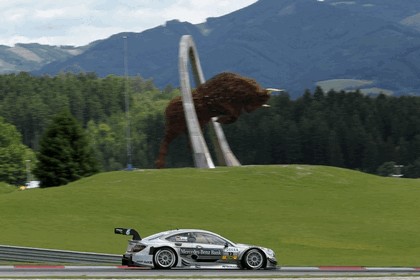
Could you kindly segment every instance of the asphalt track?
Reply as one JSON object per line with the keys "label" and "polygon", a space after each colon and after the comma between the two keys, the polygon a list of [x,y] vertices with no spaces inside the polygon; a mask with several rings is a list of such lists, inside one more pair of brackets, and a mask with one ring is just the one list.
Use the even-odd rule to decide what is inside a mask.
{"label": "asphalt track", "polygon": [[171,278],[186,278],[191,279],[210,278],[215,279],[232,278],[239,279],[243,278],[250,279],[254,278],[263,279],[270,279],[277,278],[286,279],[290,277],[294,279],[299,278],[312,277],[310,279],[326,277],[336,279],[340,278],[345,279],[356,277],[356,279],[369,279],[369,277],[374,277],[374,279],[400,279],[396,276],[405,276],[401,279],[420,280],[420,268],[402,267],[339,267],[335,266],[315,267],[284,267],[273,270],[259,270],[257,271],[245,270],[187,269],[157,270],[141,268],[130,268],[123,266],[62,266],[40,265],[15,265],[13,266],[0,266],[0,278],[12,277],[14,278],[61,277],[81,277],[85,278],[88,277],[145,278],[156,278],[160,279]]}

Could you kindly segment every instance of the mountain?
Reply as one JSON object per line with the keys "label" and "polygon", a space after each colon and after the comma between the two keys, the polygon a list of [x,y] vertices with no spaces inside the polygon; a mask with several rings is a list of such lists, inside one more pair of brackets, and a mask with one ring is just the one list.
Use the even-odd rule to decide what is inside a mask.
{"label": "mountain", "polygon": [[17,44],[13,47],[0,45],[0,74],[24,71],[29,72],[38,69],[47,64],[54,61],[63,61],[73,56],[81,54],[87,47],[57,46],[42,45],[35,43],[29,44]]}
{"label": "mountain", "polygon": [[145,78],[152,78],[157,86],[163,87],[169,84],[178,87],[178,48],[180,37],[186,34],[192,35],[196,43],[206,79],[222,71],[231,71],[255,78],[264,86],[285,88],[293,96],[301,95],[305,89],[313,89],[317,84],[325,88],[348,89],[360,88],[367,93],[385,92],[391,94],[420,94],[420,1],[416,0],[397,1],[393,0],[261,0],[251,5],[222,17],[210,18],[202,24],[193,24],[175,20],[167,22],[163,25],[140,33],[122,33],[114,35],[107,39],[95,42],[81,54],[52,62],[32,73],[37,74],[56,74],[61,71],[79,71],[96,72],[100,77],[111,74],[124,75],[124,42],[123,36],[127,36],[128,75],[140,75]]}

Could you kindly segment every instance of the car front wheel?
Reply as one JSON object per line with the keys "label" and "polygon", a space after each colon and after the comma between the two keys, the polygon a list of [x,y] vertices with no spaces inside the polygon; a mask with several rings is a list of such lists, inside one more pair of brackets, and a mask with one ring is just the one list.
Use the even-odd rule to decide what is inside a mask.
{"label": "car front wheel", "polygon": [[267,261],[265,256],[260,250],[256,249],[252,249],[248,251],[247,251],[244,256],[242,262],[243,267],[249,269],[257,270],[265,267]]}
{"label": "car front wheel", "polygon": [[171,249],[169,248],[161,248],[155,251],[153,259],[154,267],[158,269],[169,269],[175,266],[177,261],[176,253]]}

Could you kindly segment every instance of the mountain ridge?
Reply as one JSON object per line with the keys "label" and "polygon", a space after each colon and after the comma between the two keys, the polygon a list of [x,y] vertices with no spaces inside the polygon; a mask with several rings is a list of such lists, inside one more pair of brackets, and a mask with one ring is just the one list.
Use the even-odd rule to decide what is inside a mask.
{"label": "mountain ridge", "polygon": [[106,39],[93,42],[87,46],[78,54],[55,60],[32,71],[36,75],[54,75],[62,71],[77,71],[94,72],[99,76],[124,75],[124,63],[123,36],[127,36],[128,49],[127,53],[129,76],[139,75],[152,80],[159,88],[168,85],[178,86],[178,47],[180,36],[187,34],[192,35],[197,46],[204,73],[207,78],[224,71],[230,71],[254,78],[264,86],[285,88],[293,96],[298,96],[306,89],[311,89],[321,84],[328,90],[328,81],[346,80],[367,81],[361,88],[367,93],[387,92],[391,94],[420,94],[420,46],[420,3],[413,0],[406,0],[403,4],[390,0],[349,1],[327,0],[322,1],[294,0],[260,0],[251,5],[221,17],[211,18],[200,24],[193,24],[176,20],[168,21],[164,24],[138,33],[126,32],[113,35]]}
{"label": "mountain ridge", "polygon": [[13,47],[0,45],[0,74],[4,74],[23,71],[32,71],[41,67],[51,62],[64,60],[70,57],[81,54],[88,47],[58,46],[53,46],[34,43],[17,43]]}

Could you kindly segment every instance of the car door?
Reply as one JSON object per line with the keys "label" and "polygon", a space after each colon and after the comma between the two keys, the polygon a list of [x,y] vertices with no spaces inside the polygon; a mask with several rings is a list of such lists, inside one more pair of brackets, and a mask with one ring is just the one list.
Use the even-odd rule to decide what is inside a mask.
{"label": "car door", "polygon": [[187,260],[193,263],[198,264],[205,265],[212,264],[221,260],[223,256],[224,250],[225,245],[223,240],[219,239],[215,239],[215,236],[208,233],[200,232],[191,232],[188,238],[189,242],[183,244],[180,250],[180,254],[182,258]]}

